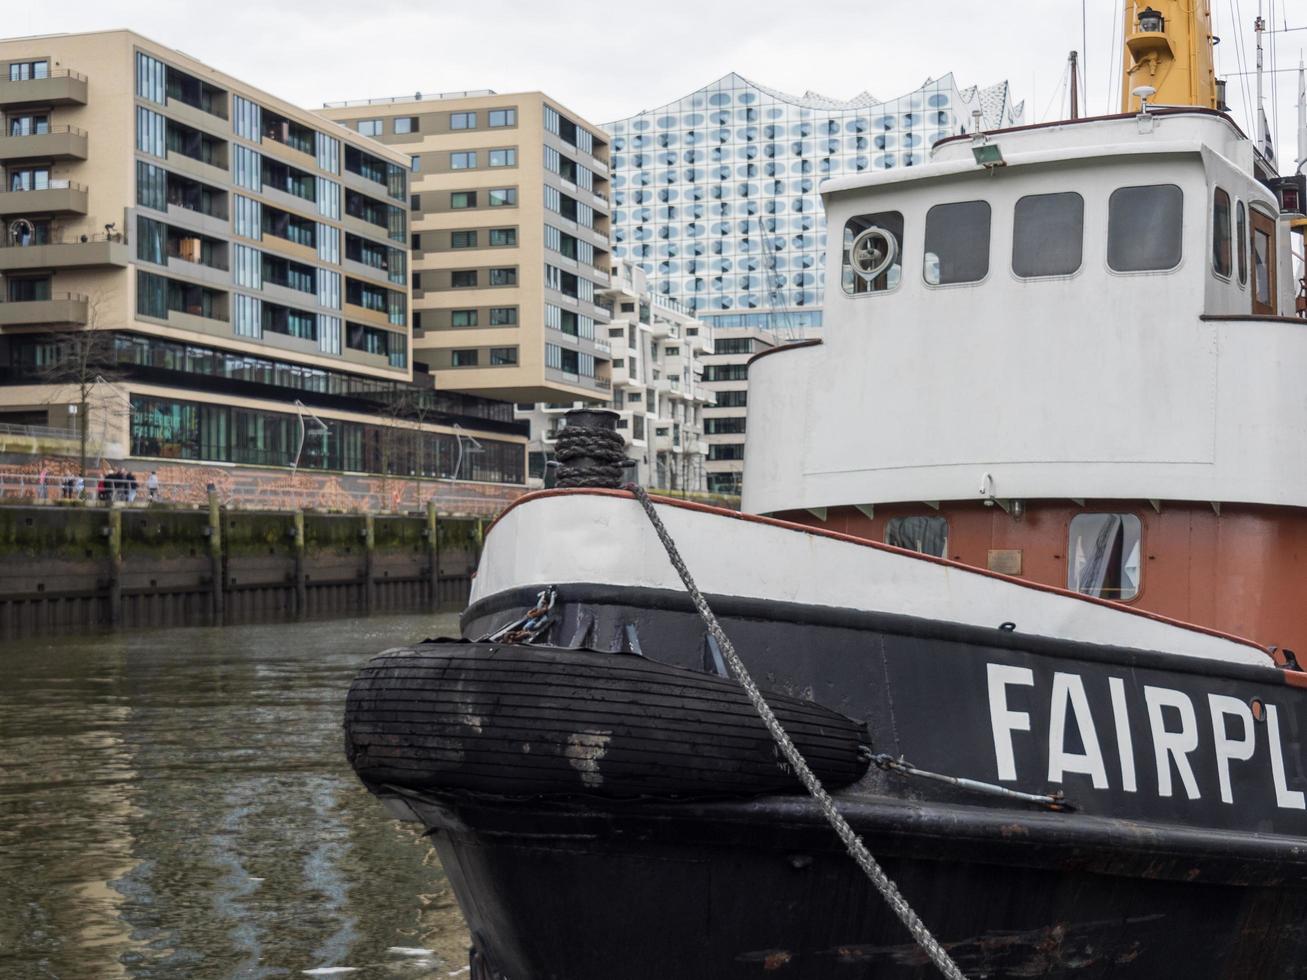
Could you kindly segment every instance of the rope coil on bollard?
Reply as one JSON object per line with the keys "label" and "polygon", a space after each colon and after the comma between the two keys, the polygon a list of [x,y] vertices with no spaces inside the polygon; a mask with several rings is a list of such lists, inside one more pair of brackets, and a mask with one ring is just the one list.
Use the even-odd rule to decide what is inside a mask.
{"label": "rope coil on bollard", "polygon": [[624,440],[619,432],[577,425],[569,425],[558,431],[555,455],[561,465],[557,483],[557,487],[590,487],[617,488],[621,485],[626,457]]}
{"label": "rope coil on bollard", "polygon": [[[710,634],[717,642],[728,664],[774,740],[845,846],[850,855],[866,874],[886,902],[941,973],[950,980],[966,980],[965,976],[946,950],[934,937],[846,820],[780,724],[702,595],[659,516],[647,491],[636,484],[628,483],[622,488],[631,492],[643,509]],[[566,429],[560,432],[558,458],[562,459],[562,436]]]}

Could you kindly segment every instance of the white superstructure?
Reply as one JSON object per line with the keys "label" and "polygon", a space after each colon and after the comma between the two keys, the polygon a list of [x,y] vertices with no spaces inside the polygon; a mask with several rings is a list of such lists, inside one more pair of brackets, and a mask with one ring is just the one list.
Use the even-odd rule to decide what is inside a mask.
{"label": "white superstructure", "polygon": [[[1208,109],[1166,110],[1023,129],[943,142],[922,167],[833,179],[822,187],[831,233],[828,283],[823,344],[767,355],[751,365],[744,508],[756,513],[846,505],[1014,498],[1128,498],[1307,505],[1307,324],[1272,314],[1293,310],[1293,275],[1287,223],[1271,190],[1254,178],[1254,144],[1227,118]],[[900,252],[888,271],[871,284],[850,269],[848,245],[868,226],[888,228]]]}

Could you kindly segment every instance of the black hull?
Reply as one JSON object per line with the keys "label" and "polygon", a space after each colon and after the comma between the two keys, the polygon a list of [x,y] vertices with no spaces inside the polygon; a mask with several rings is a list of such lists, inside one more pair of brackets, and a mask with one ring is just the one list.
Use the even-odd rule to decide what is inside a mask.
{"label": "black hull", "polygon": [[[1018,629],[985,629],[893,616],[716,596],[709,600],[759,683],[867,723],[872,749],[920,767],[1031,793],[1062,793],[1071,808],[1063,812],[875,769],[836,797],[843,812],[932,931],[970,977],[1295,977],[1307,974],[1307,931],[1299,908],[1307,893],[1307,776],[1302,766],[1307,707],[1300,675],[1278,670],[1021,635]],[[431,829],[482,956],[502,980],[655,980],[770,976],[802,978],[900,978],[938,975],[805,797],[799,794],[720,802],[493,797],[435,787],[420,791],[373,784],[373,789]],[[711,671],[702,625],[684,595],[573,584],[560,589],[559,615],[541,642],[627,654],[636,649],[655,662]],[[535,589],[480,602],[464,615],[464,634],[483,636],[519,617],[535,601]]]}
{"label": "black hull", "polygon": [[[833,836],[813,807],[793,800],[648,807],[633,811],[512,806],[465,800],[411,801],[415,813],[436,832],[435,846],[460,898],[478,949],[499,977],[514,980],[718,980],[771,976],[808,980],[937,977],[938,973],[846,854],[832,846]],[[1029,814],[1010,814],[1006,824],[963,807],[912,807],[883,803],[842,808],[899,887],[968,977],[1184,978],[1301,977],[1304,970],[1303,886],[1283,882],[1284,869],[1273,854],[1233,856],[1200,844],[1187,851],[1162,830],[1119,827],[1107,835],[1063,824],[1032,841]],[[1232,880],[1259,870],[1277,886]],[[1188,878],[1220,874],[1226,880],[1197,885]]]}

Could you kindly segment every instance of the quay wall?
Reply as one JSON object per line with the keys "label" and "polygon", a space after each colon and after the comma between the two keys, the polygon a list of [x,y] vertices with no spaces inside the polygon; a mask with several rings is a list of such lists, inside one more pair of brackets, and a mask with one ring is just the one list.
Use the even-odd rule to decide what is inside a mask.
{"label": "quay wall", "polygon": [[302,618],[363,616],[371,613],[458,609],[466,603],[486,520],[439,516],[434,501],[423,511],[394,514],[221,508],[215,494],[209,506],[183,507],[144,503],[85,506],[75,502],[7,503],[0,505],[0,640],[44,632],[99,626],[128,628],[284,621]]}

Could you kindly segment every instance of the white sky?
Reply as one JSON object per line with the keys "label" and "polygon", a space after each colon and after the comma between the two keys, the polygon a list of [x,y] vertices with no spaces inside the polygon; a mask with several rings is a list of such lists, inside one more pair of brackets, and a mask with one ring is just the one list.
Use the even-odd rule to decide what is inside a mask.
{"label": "white sky", "polygon": [[[557,4],[510,0],[144,0],[60,0],[48,3],[6,3],[0,32],[7,36],[129,27],[309,109],[327,101],[482,88],[545,91],[593,123],[602,123],[667,103],[732,70],[762,84],[798,93],[808,89],[844,99],[866,89],[881,99],[893,98],[951,70],[963,86],[1010,79],[1016,101],[1026,100],[1028,122],[1061,116],[1056,99],[1070,49],[1085,49],[1090,114],[1116,110],[1113,32],[1119,0],[1084,0],[1089,36],[1082,42],[1082,0],[653,0]],[[1247,69],[1253,68],[1252,20],[1260,0],[1215,0],[1220,72],[1238,71],[1231,7],[1244,13]],[[1296,157],[1296,72],[1278,73],[1278,143],[1282,162]],[[1307,29],[1268,36],[1267,67],[1275,44],[1276,67],[1295,68],[1307,42]],[[1307,0],[1261,0],[1275,27],[1307,28]],[[1234,117],[1248,130],[1249,118],[1238,78],[1229,79]],[[1272,115],[1271,86],[1267,84],[1267,113]]]}

